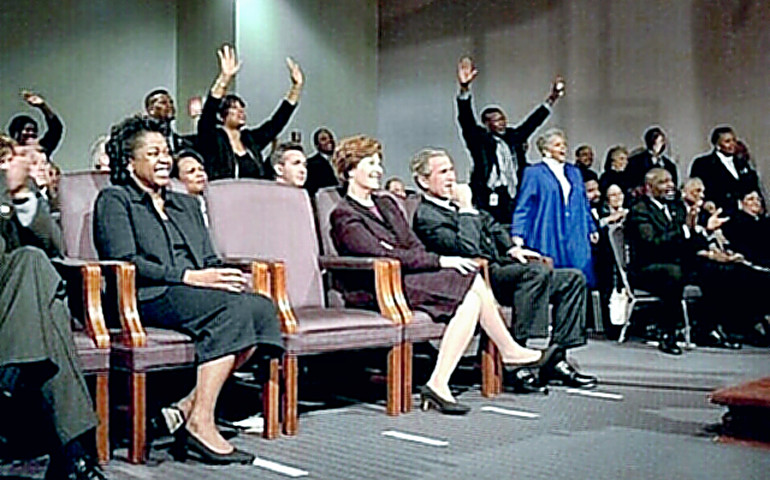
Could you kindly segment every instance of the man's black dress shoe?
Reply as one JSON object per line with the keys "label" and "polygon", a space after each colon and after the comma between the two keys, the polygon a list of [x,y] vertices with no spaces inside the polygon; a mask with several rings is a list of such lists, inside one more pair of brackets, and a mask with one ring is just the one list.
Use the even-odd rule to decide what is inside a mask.
{"label": "man's black dress shoe", "polygon": [[701,338],[697,343],[699,346],[732,349],[738,349],[742,348],[741,343],[730,340],[727,336],[720,333],[716,328]]}
{"label": "man's black dress shoe", "polygon": [[551,368],[547,369],[542,369],[540,373],[540,378],[541,384],[545,384],[560,385],[575,388],[591,389],[597,387],[598,379],[594,376],[583,374],[579,372],[565,360],[561,360]]}
{"label": "man's black dress shoe", "polygon": [[669,334],[663,334],[660,339],[658,346],[659,350],[664,353],[674,355],[682,355],[682,350],[676,343],[674,336]]}
{"label": "man's black dress shoe", "polygon": [[441,397],[427,385],[426,385],[421,388],[420,396],[421,400],[421,409],[424,411],[434,408],[443,414],[452,415],[466,415],[471,409],[470,407],[455,401],[450,401],[446,400]]}
{"label": "man's black dress shoe", "polygon": [[505,390],[515,393],[521,393],[525,394],[532,393],[541,393],[548,394],[548,390],[546,386],[540,385],[536,376],[529,368],[524,367],[515,369],[505,369],[503,376]]}
{"label": "man's black dress shoe", "polygon": [[96,462],[89,458],[85,457],[81,457],[74,462],[74,470],[67,476],[67,480],[107,480],[106,476]]}

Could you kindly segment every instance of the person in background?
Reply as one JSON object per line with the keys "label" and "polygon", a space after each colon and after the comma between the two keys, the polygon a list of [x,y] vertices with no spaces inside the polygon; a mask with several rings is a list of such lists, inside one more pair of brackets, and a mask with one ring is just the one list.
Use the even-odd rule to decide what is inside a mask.
{"label": "person in background", "polygon": [[625,196],[633,188],[627,172],[628,158],[628,152],[625,146],[617,145],[610,148],[607,152],[604,166],[604,170],[599,180],[599,185],[602,195],[605,197],[608,189],[611,185],[617,185]]}
{"label": "person in background", "polygon": [[246,128],[246,102],[235,94],[226,94],[229,84],[240,69],[241,63],[237,60],[234,48],[226,44],[218,52],[220,71],[204,103],[203,110],[197,129],[198,149],[206,160],[205,167],[211,181],[223,178],[258,178],[272,180],[276,176],[270,163],[263,160],[261,152],[285,128],[298,103],[304,82],[304,77],[299,65],[287,57],[286,62],[290,73],[291,85],[284,99],[272,116],[261,125],[255,128]]}
{"label": "person in background", "polygon": [[579,168],[582,175],[584,183],[590,180],[598,181],[598,174],[593,170],[591,168],[594,162],[594,153],[593,149],[590,145],[584,144],[578,147],[575,151],[575,165]]}
{"label": "person in background", "polygon": [[333,133],[327,127],[319,127],[313,134],[313,142],[316,149],[316,153],[307,159],[307,178],[305,186],[311,199],[313,199],[317,191],[322,188],[332,186],[336,186],[339,184],[331,162],[336,143]]}
{"label": "person in background", "polygon": [[[94,460],[93,437],[97,422],[88,388],[82,374],[73,339],[70,314],[63,282],[50,260],[61,253],[61,233],[51,218],[47,204],[36,195],[29,174],[29,158],[21,152],[18,144],[10,138],[0,135],[0,403],[0,450],[6,453],[6,447],[23,450],[22,445],[45,450],[50,456],[46,480],[96,480],[106,478]],[[31,432],[32,438],[24,439]]]}
{"label": "person in background", "polygon": [[198,200],[205,225],[208,228],[209,222],[205,197],[205,192],[208,185],[208,178],[203,165],[203,159],[196,151],[189,149],[183,149],[179,153],[171,173],[172,178],[177,177],[185,187],[186,193],[192,196]]}
{"label": "person in background", "polygon": [[157,88],[148,93],[145,97],[144,102],[145,111],[146,115],[160,122],[163,127],[172,155],[178,155],[182,149],[194,149],[194,135],[188,136],[178,134],[174,129],[173,124],[176,114],[175,102],[167,89],[163,88]]}
{"label": "person in background", "polygon": [[23,91],[22,96],[25,102],[29,105],[40,110],[43,114],[47,125],[47,132],[40,138],[39,126],[36,121],[28,115],[24,114],[17,115],[11,119],[8,129],[9,135],[22,146],[28,145],[36,141],[43,148],[44,152],[50,159],[61,140],[63,133],[63,125],[60,119],[45,100],[38,94],[28,91]]}
{"label": "person in background", "polygon": [[307,162],[302,145],[298,143],[283,143],[278,145],[271,155],[271,160],[272,166],[276,174],[276,182],[282,184],[300,188],[304,186],[307,179],[308,171]]}
{"label": "person in background", "polygon": [[407,197],[406,188],[404,182],[398,177],[390,177],[384,184],[384,189],[389,192],[402,199],[404,199]]}
{"label": "person in background", "polygon": [[101,135],[93,142],[89,148],[89,156],[91,160],[91,165],[94,170],[106,172],[110,172],[110,161],[105,151],[105,145],[109,137],[107,134]]}
{"label": "person in background", "polygon": [[663,153],[667,146],[667,136],[661,127],[654,126],[647,129],[643,135],[644,149],[629,158],[627,170],[631,189],[644,189],[646,174],[653,168],[663,168],[669,172],[675,185],[678,183],[678,177],[676,164],[672,161]]}

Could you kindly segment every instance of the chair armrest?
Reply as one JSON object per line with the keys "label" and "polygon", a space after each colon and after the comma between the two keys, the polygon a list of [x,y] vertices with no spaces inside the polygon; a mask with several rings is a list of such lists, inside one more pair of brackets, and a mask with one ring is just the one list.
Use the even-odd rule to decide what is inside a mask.
{"label": "chair armrest", "polygon": [[272,296],[270,285],[270,265],[279,260],[254,257],[225,257],[222,261],[225,266],[240,269],[251,274],[251,286],[252,292],[271,298]]}
{"label": "chair armrest", "polygon": [[331,270],[374,270],[376,262],[385,261],[390,259],[379,257],[364,257],[342,256],[319,256],[319,264],[322,269]]}
{"label": "chair armrest", "polygon": [[121,326],[121,341],[124,345],[132,347],[144,347],[147,343],[147,335],[139,316],[137,304],[136,275],[136,268],[132,263],[120,261],[99,262],[105,267],[108,288],[112,288],[115,305]]}
{"label": "chair armrest", "polygon": [[[82,313],[83,321],[88,335],[99,349],[108,349],[110,345],[110,338],[103,312],[101,294],[102,279],[101,268],[97,262],[86,261],[74,259],[54,259],[52,262],[61,276],[73,290],[72,294],[82,298],[82,303],[78,305],[79,313]],[[70,298],[70,301],[77,301],[77,298]]]}

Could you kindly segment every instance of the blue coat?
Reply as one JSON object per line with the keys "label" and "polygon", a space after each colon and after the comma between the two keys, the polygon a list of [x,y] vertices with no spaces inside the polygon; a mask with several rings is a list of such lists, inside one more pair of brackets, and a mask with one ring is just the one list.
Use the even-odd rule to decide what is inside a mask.
{"label": "blue coat", "polygon": [[527,246],[545,255],[552,257],[556,268],[577,268],[583,272],[589,286],[595,286],[595,280],[589,234],[598,230],[591,216],[581,173],[578,168],[570,164],[565,164],[565,175],[572,186],[567,205],[564,204],[562,189],[555,175],[544,162],[526,167],[518,195],[511,228],[512,235],[523,238]]}

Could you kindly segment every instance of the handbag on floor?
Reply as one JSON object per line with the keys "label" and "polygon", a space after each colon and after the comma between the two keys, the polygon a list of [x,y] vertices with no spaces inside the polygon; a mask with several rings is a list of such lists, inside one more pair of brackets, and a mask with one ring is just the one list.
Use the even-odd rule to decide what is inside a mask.
{"label": "handbag on floor", "polygon": [[627,318],[627,311],[630,299],[624,287],[622,290],[613,290],[609,300],[609,311],[610,321],[612,325],[618,326],[625,325]]}

